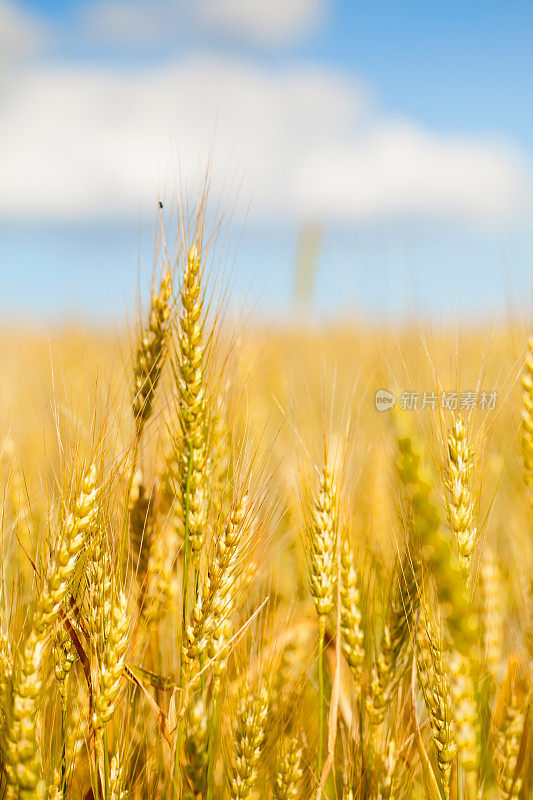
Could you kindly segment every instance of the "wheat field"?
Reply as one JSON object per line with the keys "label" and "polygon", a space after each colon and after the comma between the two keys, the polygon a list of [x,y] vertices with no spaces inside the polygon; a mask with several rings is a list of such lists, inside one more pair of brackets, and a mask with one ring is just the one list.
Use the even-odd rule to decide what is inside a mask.
{"label": "wheat field", "polygon": [[181,230],[171,255],[159,242],[153,280],[127,330],[110,333],[60,328],[48,333],[3,329],[0,359],[3,388],[0,404],[1,570],[0,704],[0,796],[15,800],[118,800],[355,798],[524,799],[533,797],[532,697],[533,631],[533,345],[526,325],[514,320],[503,326],[400,324],[393,329],[361,320],[349,324],[264,326],[227,314],[227,288],[201,209]]}

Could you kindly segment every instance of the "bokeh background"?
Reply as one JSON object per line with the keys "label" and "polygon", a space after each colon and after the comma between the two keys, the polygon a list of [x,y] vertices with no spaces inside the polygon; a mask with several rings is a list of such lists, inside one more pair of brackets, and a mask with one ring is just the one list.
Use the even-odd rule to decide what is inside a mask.
{"label": "bokeh background", "polygon": [[[177,198],[195,195],[210,164],[211,199],[231,221],[228,260],[236,253],[234,303],[248,305],[256,315],[290,317],[298,292],[316,316],[396,318],[409,314],[493,319],[529,309],[533,246],[533,5],[527,0],[372,0],[0,0],[0,309],[4,320],[70,320],[115,324],[129,312],[136,287],[151,272],[153,235],[160,200],[169,219]],[[312,274],[300,285],[294,274],[299,262]]]}

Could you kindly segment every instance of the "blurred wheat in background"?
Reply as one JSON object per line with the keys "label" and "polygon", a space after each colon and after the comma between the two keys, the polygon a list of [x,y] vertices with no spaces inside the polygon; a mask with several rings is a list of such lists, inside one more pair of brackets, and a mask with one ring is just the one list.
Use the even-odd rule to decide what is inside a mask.
{"label": "blurred wheat in background", "polygon": [[[405,325],[393,332],[366,325],[267,329],[230,321],[223,270],[217,259],[218,229],[207,226],[203,202],[196,214],[181,221],[175,248],[160,239],[151,291],[128,335],[98,336],[78,330],[45,337],[4,331],[0,359],[3,388],[0,410],[1,526],[0,750],[1,796],[14,800],[90,800],[296,798],[524,799],[533,797],[531,694],[533,655],[533,343],[519,326],[434,333]],[[321,233],[313,229],[304,235],[294,294],[301,304],[310,301]],[[393,397],[385,413],[375,405],[376,391]]]}

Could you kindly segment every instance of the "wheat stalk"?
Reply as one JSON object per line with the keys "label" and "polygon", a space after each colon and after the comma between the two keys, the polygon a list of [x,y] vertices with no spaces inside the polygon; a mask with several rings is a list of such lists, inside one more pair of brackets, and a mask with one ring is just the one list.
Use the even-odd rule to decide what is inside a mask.
{"label": "wheat stalk", "polygon": [[337,510],[337,492],[335,478],[327,463],[327,458],[320,476],[319,491],[312,505],[307,535],[310,591],[314,601],[318,617],[319,635],[318,665],[319,681],[319,711],[318,772],[321,773],[324,726],[324,697],[323,654],[327,615],[333,610],[336,582]]}
{"label": "wheat stalk", "polygon": [[[469,597],[469,584],[472,556],[476,542],[476,530],[473,525],[474,515],[474,505],[471,492],[471,471],[472,453],[463,419],[459,416],[450,430],[448,436],[448,476],[447,485],[448,493],[446,505],[449,522],[457,541],[464,585],[461,591]],[[465,771],[469,794],[475,797],[479,755],[478,715],[474,686],[472,649],[476,641],[474,637],[469,646],[460,651],[453,652],[450,657],[451,687],[455,721],[455,736],[459,763]]]}

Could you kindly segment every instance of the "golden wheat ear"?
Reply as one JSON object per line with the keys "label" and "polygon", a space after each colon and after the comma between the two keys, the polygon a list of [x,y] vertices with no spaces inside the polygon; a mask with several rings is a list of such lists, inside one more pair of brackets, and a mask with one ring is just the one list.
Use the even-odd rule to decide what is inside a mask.
{"label": "golden wheat ear", "polygon": [[216,537],[213,554],[208,564],[205,578],[192,612],[192,619],[185,632],[183,652],[184,676],[186,681],[195,680],[194,676],[200,670],[202,663],[207,664],[212,668],[217,690],[225,662],[224,653],[226,645],[230,637],[231,623],[240,583],[238,577],[246,547],[247,504],[248,498],[245,493],[235,504],[229,515],[225,525]]}
{"label": "golden wheat ear", "polygon": [[442,793],[445,800],[449,800],[451,771],[457,750],[454,735],[454,724],[447,650],[440,625],[427,602],[421,607],[420,620],[415,633],[416,637],[415,650],[419,678],[436,751],[437,764],[440,772]]}
{"label": "golden wheat ear", "polygon": [[354,555],[346,537],[344,537],[342,546],[341,593],[341,635],[342,649],[355,682],[358,693],[360,693],[362,668],[364,657],[364,634],[361,626],[362,616],[360,609],[360,602],[359,579],[355,565]]}
{"label": "golden wheat ear", "polygon": [[8,797],[33,798],[45,797],[45,786],[42,775],[42,767],[36,732],[38,703],[43,681],[42,671],[50,635],[57,622],[77,568],[78,557],[87,544],[98,520],[98,501],[99,491],[96,468],[93,464],[84,476],[80,490],[62,524],[55,550],[47,568],[45,581],[34,610],[30,630],[15,666],[6,737],[6,774],[8,785]]}
{"label": "golden wheat ear", "polygon": [[497,782],[501,795],[506,800],[517,800],[521,796],[526,770],[527,758],[528,720],[529,706],[527,693],[530,688],[518,655],[513,652],[507,659],[505,671],[495,699],[491,723],[491,736],[492,754]]}
{"label": "golden wheat ear", "polygon": [[145,426],[152,414],[156,389],[160,379],[167,351],[167,327],[170,314],[171,284],[171,276],[168,270],[162,278],[158,293],[152,293],[149,316],[148,325],[139,331],[133,371],[133,389],[131,405],[135,423],[136,439],[140,440]]}
{"label": "golden wheat ear", "polygon": [[92,722],[94,729],[98,731],[112,718],[120,688],[125,666],[125,657],[129,642],[129,617],[126,598],[122,591],[115,591],[110,597],[105,599],[102,611],[104,616],[100,621],[97,640],[97,650],[99,654],[98,673],[98,680],[93,703],[93,711]]}
{"label": "golden wheat ear", "polygon": [[206,486],[209,432],[208,395],[206,379],[202,269],[202,256],[197,244],[192,244],[185,259],[181,285],[181,308],[179,314],[173,362],[174,381],[177,398],[177,412],[179,428],[173,441],[178,500],[185,532],[187,555],[191,551],[193,563],[197,564],[205,537],[208,515],[208,499],[206,495]]}
{"label": "golden wheat ear", "polygon": [[456,538],[460,564],[467,578],[469,578],[472,558],[477,539],[477,532],[474,522],[474,504],[472,495],[471,478],[474,456],[473,450],[469,442],[466,427],[463,418],[459,415],[448,434],[448,461],[445,482],[448,495],[447,510],[450,526]]}
{"label": "golden wheat ear", "polygon": [[334,592],[336,583],[335,552],[337,541],[337,508],[336,485],[335,480],[327,465],[324,465],[320,478],[319,490],[310,512],[310,523],[307,536],[308,546],[310,591],[314,601],[319,621],[319,626],[323,636],[325,629],[327,617],[334,607]]}
{"label": "golden wheat ear", "polygon": [[239,699],[233,733],[233,768],[230,782],[231,800],[247,800],[253,796],[257,787],[258,771],[265,737],[268,706],[268,693],[265,687],[261,687],[257,693],[253,688],[243,685]]}
{"label": "golden wheat ear", "polygon": [[528,340],[528,349],[522,376],[522,452],[524,467],[524,478],[526,483],[529,487],[533,487],[533,336]]}
{"label": "golden wheat ear", "polygon": [[301,745],[300,737],[293,737],[282,742],[279,752],[278,768],[275,780],[273,795],[275,800],[295,800],[299,795],[300,786],[303,773],[302,762],[303,751]]}
{"label": "golden wheat ear", "polygon": [[327,462],[327,455],[325,455],[324,465],[320,473],[318,491],[313,499],[309,497],[307,506],[304,510],[307,521],[307,529],[306,533],[310,592],[313,599],[318,617],[318,686],[319,696],[318,757],[318,774],[322,773],[322,765],[324,730],[324,647],[327,619],[334,607],[335,591],[337,584],[337,563],[336,554],[338,545],[337,504],[337,487],[335,477]]}

